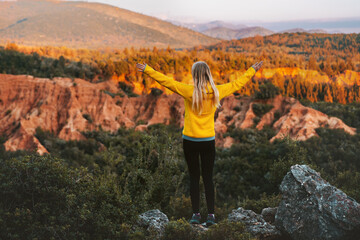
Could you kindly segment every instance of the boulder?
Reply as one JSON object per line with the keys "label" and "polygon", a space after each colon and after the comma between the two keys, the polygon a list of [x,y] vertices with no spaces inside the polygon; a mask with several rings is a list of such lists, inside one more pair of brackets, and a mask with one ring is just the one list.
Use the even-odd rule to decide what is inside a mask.
{"label": "boulder", "polygon": [[321,178],[319,173],[315,171],[306,165],[294,165],[284,178],[279,189],[282,193],[282,199],[275,216],[275,226],[283,232],[289,234],[291,238],[296,240],[319,239],[335,240],[339,239],[359,239],[360,229],[360,204],[340,190],[330,184]]}
{"label": "boulder", "polygon": [[268,240],[273,239],[280,239],[281,235],[280,231],[276,229],[276,227],[265,221],[261,215],[257,214],[251,210],[246,210],[241,207],[237,208],[239,209],[234,209],[228,216],[228,220],[234,222],[240,222],[244,223],[247,230],[250,234],[260,239],[264,239]]}
{"label": "boulder", "polygon": [[277,206],[276,208],[272,208],[268,207],[269,208],[264,208],[261,213],[261,214],[266,222],[267,222],[271,224],[273,224],[275,221],[275,217],[277,210]]}
{"label": "boulder", "polygon": [[192,229],[195,233],[195,235],[199,236],[200,235],[209,230],[209,228],[204,225],[206,224],[190,224],[190,225]]}
{"label": "boulder", "polygon": [[167,216],[159,210],[155,209],[156,210],[150,210],[146,212],[139,215],[138,225],[147,229],[147,231],[151,232],[155,232],[158,236],[162,236],[163,232],[164,234],[165,226],[168,224],[169,220]]}

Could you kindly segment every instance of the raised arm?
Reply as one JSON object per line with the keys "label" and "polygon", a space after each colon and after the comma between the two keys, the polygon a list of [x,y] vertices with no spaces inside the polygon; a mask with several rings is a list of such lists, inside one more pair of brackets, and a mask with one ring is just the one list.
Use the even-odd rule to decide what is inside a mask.
{"label": "raised arm", "polygon": [[193,86],[179,82],[161,73],[156,71],[152,68],[146,64],[139,64],[138,62],[137,66],[138,70],[143,72],[145,73],[158,82],[158,83],[172,91],[180,95],[185,98],[191,98],[193,93]]}
{"label": "raised arm", "polygon": [[219,90],[220,99],[224,98],[241,89],[255,74],[261,67],[263,63],[262,61],[258,63],[256,63],[251,67],[238,79],[228,83],[220,85],[217,85],[217,89]]}

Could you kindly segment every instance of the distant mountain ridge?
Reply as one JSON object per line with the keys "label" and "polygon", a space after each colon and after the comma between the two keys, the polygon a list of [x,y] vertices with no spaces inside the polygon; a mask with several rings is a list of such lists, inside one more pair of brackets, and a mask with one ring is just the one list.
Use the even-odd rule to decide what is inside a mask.
{"label": "distant mountain ridge", "polygon": [[169,47],[179,48],[192,47],[198,45],[207,45],[216,43],[218,40],[186,28],[180,27],[153,17],[144,15],[123,9],[104,4],[83,2],[49,1],[41,0],[43,1],[28,0],[26,1],[0,2],[0,43],[12,42],[16,42],[27,45],[49,45],[75,47],[75,48],[82,47],[96,48],[101,47],[114,47],[118,48],[134,46],[135,47],[149,47],[156,46],[162,48]]}
{"label": "distant mountain ridge", "polygon": [[274,33],[273,31],[266,29],[262,27],[248,27],[237,30],[235,30],[223,27],[219,27],[215,28],[209,29],[208,30],[201,32],[207,35],[216,38],[228,40],[235,39],[239,39],[249,37],[253,37],[257,35],[263,36],[270,35]]}
{"label": "distant mountain ridge", "polygon": [[257,35],[264,36],[270,35],[276,33],[294,33],[298,32],[303,33],[301,32],[310,33],[329,33],[325,30],[321,29],[314,29],[306,30],[302,28],[295,28],[279,31],[273,31],[261,26],[257,26],[249,27],[243,24],[233,24],[228,22],[220,21],[213,21],[206,23],[196,24],[198,23],[183,23],[176,21],[169,21],[175,24],[181,26],[186,27],[195,31],[197,31],[211,37],[220,39],[225,40],[240,39],[249,37],[253,37]]}
{"label": "distant mountain ridge", "polygon": [[321,29],[316,29],[306,30],[302,28],[292,28],[294,29],[289,29],[278,32],[279,33],[294,33],[299,32],[303,33],[301,32],[310,33],[329,33],[325,30]]}
{"label": "distant mountain ridge", "polygon": [[247,26],[243,24],[235,24],[229,23],[222,21],[220,21],[216,20],[218,21],[213,21],[205,23],[184,23],[176,21],[169,21],[176,25],[184,27],[191,29],[195,31],[202,32],[206,31],[210,29],[217,28],[226,28],[234,30],[237,30],[242,28],[246,28]]}
{"label": "distant mountain ridge", "polygon": [[[276,32],[259,26],[254,26],[256,27],[247,27],[239,29],[232,29],[224,27],[217,27],[208,29],[201,32],[202,33],[208,36],[216,38],[225,40],[240,39],[249,37],[253,37],[257,35],[263,36],[267,36],[278,32]],[[313,29],[307,30],[300,28],[296,28],[292,29],[284,30],[280,32],[277,33],[297,33],[297,32],[302,33],[328,33],[328,32],[322,29]]]}

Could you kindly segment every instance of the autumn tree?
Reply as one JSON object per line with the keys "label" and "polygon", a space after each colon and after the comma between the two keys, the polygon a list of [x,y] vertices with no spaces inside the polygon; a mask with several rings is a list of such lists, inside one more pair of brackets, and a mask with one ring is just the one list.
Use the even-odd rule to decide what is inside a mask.
{"label": "autumn tree", "polygon": [[314,55],[311,55],[309,59],[308,65],[308,69],[313,70],[318,70],[317,62],[316,59]]}
{"label": "autumn tree", "polygon": [[332,104],[333,100],[333,99],[329,84],[326,84],[325,91],[324,101],[327,102],[331,102]]}

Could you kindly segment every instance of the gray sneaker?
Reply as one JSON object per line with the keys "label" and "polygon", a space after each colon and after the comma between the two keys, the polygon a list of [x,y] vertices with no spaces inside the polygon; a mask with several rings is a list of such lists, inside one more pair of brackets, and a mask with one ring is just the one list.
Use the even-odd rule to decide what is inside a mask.
{"label": "gray sneaker", "polygon": [[215,217],[212,213],[212,215],[208,215],[207,217],[206,226],[208,227],[216,224],[215,221]]}
{"label": "gray sneaker", "polygon": [[201,217],[200,214],[197,214],[193,213],[192,217],[189,222],[191,224],[200,224]]}

